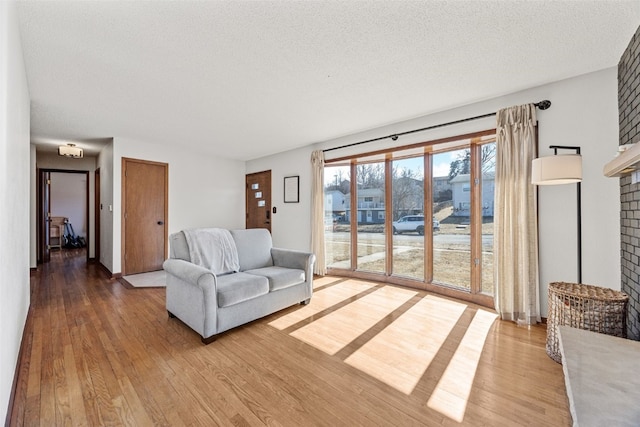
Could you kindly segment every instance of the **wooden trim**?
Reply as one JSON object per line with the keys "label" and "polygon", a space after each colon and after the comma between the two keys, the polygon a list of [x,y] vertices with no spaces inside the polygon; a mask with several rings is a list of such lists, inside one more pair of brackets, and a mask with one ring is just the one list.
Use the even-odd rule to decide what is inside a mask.
{"label": "wooden trim", "polygon": [[357,165],[355,159],[351,161],[350,168],[350,205],[351,209],[350,216],[350,238],[351,242],[350,247],[350,262],[351,270],[357,270],[357,250],[358,216],[357,191],[357,180],[355,179],[357,171]]}
{"label": "wooden trim", "polygon": [[119,277],[121,278],[116,279],[119,283],[123,285],[126,289],[136,289],[134,286],[123,277]]}
{"label": "wooden trim", "polygon": [[476,144],[472,143],[470,148],[471,162],[470,189],[471,189],[470,198],[471,205],[470,210],[470,228],[471,236],[480,236],[475,239],[470,239],[471,247],[470,246],[471,267],[470,288],[472,294],[477,294],[481,292],[482,267],[482,224],[483,220],[482,213],[482,184],[481,153],[482,147],[478,145],[476,139]]}
{"label": "wooden trim", "polygon": [[452,287],[442,284],[427,283],[408,278],[397,276],[390,276],[380,273],[347,270],[334,268],[327,268],[327,275],[340,277],[361,279],[402,286],[415,289],[424,290],[432,293],[473,303],[492,309],[494,308],[494,301],[492,297],[484,294],[472,294],[464,290]]}
{"label": "wooden trim", "polygon": [[385,237],[385,271],[387,275],[393,275],[393,234],[392,230],[393,210],[393,203],[392,199],[393,193],[393,171],[391,154],[387,154],[384,165],[385,169],[385,219],[384,223]]}
{"label": "wooden trim", "polygon": [[400,151],[419,148],[461,140],[465,140],[485,136],[491,135],[496,133],[496,129],[490,129],[481,131],[433,140],[417,143],[377,150],[369,152],[365,152],[347,156],[326,160],[325,161],[325,165],[329,164],[353,159],[362,157],[366,157],[390,153]]}
{"label": "wooden trim", "polygon": [[89,171],[85,171],[86,183],[86,219],[87,223],[86,244],[86,260],[88,261],[90,257],[91,240],[90,233],[91,226],[90,205],[90,180]]}
{"label": "wooden trim", "polygon": [[[433,279],[433,261],[434,257],[433,242],[433,175],[433,154],[429,153],[424,153],[424,173],[423,198],[425,223],[424,242],[424,277],[425,283],[430,283]],[[429,185],[426,185],[427,176],[429,180]]]}
{"label": "wooden trim", "polygon": [[110,279],[112,280],[116,280],[122,277],[122,273],[112,273],[102,262],[98,262],[98,266],[103,273]]}
{"label": "wooden trim", "polygon": [[[90,195],[89,170],[42,168],[38,168],[37,172],[38,180],[37,196],[38,210],[37,243],[38,262],[49,262],[50,258],[45,252],[46,237],[47,227],[45,223],[46,219],[45,209],[47,209],[51,206],[45,207],[43,198],[44,196],[43,190],[45,175],[49,173],[49,180],[51,173],[61,173],[84,174],[86,179],[85,200],[86,215],[85,218],[87,224],[86,247],[87,245],[86,257],[89,261],[89,254],[91,245],[90,234],[91,223],[92,219],[90,215]],[[49,193],[49,205],[51,195]]]}
{"label": "wooden trim", "polygon": [[[329,268],[329,274],[381,281],[425,290],[480,304],[487,307],[494,307],[494,297],[482,293],[482,267],[481,263],[482,247],[481,230],[482,232],[481,154],[482,146],[494,141],[480,139],[484,136],[495,135],[496,129],[487,130],[430,141],[334,159],[326,161],[326,164],[350,161],[350,189],[351,198],[350,239],[350,247],[351,264],[349,270]],[[469,149],[471,153],[470,185],[472,189],[470,196],[471,208],[471,219],[470,234],[481,237],[474,240],[470,248],[469,262],[471,266],[471,273],[469,279],[469,290],[437,283],[433,281],[433,226],[426,226],[433,216],[433,154],[452,150],[433,150],[434,145],[463,140],[465,144],[460,149]],[[425,222],[424,245],[424,281],[418,281],[393,274],[393,244],[392,225],[392,200],[393,194],[392,182],[389,178],[392,174],[392,161],[398,160],[391,155],[396,151],[419,148],[424,148],[424,210]],[[358,163],[359,158],[385,153],[385,269],[384,273],[359,271],[357,263],[358,227],[357,190],[357,165],[375,161]],[[475,259],[480,260],[480,264],[475,265]]]}
{"label": "wooden trim", "polygon": [[126,278],[121,275],[117,278],[115,280],[119,282],[124,287],[129,290],[148,289],[161,288],[165,288],[165,286],[145,286],[137,287],[131,284]]}
{"label": "wooden trim", "polygon": [[31,353],[32,338],[33,332],[33,310],[31,304],[28,309],[21,340],[20,347],[14,372],[14,376],[9,399],[5,422],[5,426],[18,425],[17,421],[20,417],[20,412],[24,410],[20,402],[26,402],[26,394],[29,368],[30,364],[28,359]]}
{"label": "wooden trim", "polygon": [[[99,167],[94,170],[94,255],[95,259],[100,259],[101,252],[100,248],[101,242],[100,236],[101,228],[101,172]],[[93,258],[89,257],[89,262]]]}

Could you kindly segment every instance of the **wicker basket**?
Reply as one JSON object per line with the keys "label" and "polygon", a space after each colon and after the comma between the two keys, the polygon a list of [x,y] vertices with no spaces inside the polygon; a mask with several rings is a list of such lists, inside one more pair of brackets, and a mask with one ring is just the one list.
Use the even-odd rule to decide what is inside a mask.
{"label": "wicker basket", "polygon": [[610,289],[590,285],[560,282],[554,282],[549,284],[548,293],[548,310],[546,348],[547,353],[555,362],[562,363],[558,340],[558,325],[564,325],[620,337],[626,337],[626,328],[627,306],[629,297],[624,293]]}

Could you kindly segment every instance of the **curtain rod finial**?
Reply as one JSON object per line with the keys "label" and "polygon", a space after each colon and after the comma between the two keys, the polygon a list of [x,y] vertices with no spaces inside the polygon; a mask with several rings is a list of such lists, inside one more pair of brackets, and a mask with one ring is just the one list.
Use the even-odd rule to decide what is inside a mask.
{"label": "curtain rod finial", "polygon": [[547,100],[544,100],[534,104],[537,107],[541,110],[545,110],[551,107],[551,101]]}

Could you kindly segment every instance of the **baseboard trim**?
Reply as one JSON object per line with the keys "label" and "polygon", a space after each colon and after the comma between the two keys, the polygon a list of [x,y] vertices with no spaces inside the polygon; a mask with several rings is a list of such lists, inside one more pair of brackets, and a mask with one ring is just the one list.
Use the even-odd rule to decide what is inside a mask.
{"label": "baseboard trim", "polygon": [[126,289],[136,289],[134,286],[123,277],[121,277],[117,279]]}
{"label": "baseboard trim", "polygon": [[112,280],[117,280],[121,278],[123,274],[119,273],[113,273],[105,266],[101,262],[97,264],[99,267],[108,278]]}
{"label": "baseboard trim", "polygon": [[[16,425],[20,425],[23,423],[18,423],[12,424],[12,420],[18,420],[18,415],[19,405],[16,405],[16,397],[18,394],[23,395],[26,393],[27,379],[27,374],[29,367],[29,359],[31,351],[30,346],[32,342],[33,328],[33,318],[31,304],[27,313],[19,350],[18,356],[14,373],[14,377],[8,404],[5,426]],[[21,398],[20,401],[26,401],[26,395],[24,399]],[[30,348],[26,349],[27,345]]]}

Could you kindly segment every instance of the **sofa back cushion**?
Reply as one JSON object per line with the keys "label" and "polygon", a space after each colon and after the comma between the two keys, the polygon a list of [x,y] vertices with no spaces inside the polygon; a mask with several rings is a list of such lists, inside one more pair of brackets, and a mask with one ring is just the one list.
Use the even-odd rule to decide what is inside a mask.
{"label": "sofa back cushion", "polygon": [[231,234],[235,242],[238,254],[240,269],[242,271],[272,266],[273,262],[271,254],[272,242],[271,235],[267,229],[244,229],[242,230],[231,230]]}
{"label": "sofa back cushion", "polygon": [[196,229],[187,229],[183,231],[189,250],[190,262],[208,269],[217,275],[232,273],[239,271],[239,264],[238,255],[235,242],[230,233],[227,229],[217,228],[198,228]]}
{"label": "sofa back cushion", "polygon": [[190,257],[188,244],[182,231],[175,233],[170,235],[170,258],[175,259],[179,259],[187,261],[190,261]]}

